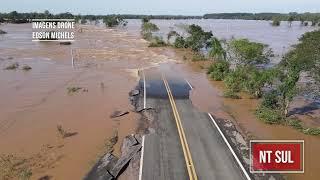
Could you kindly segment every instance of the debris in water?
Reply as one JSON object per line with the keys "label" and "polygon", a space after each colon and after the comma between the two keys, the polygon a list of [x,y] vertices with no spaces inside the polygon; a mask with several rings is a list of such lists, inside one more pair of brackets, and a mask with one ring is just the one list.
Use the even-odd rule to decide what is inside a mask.
{"label": "debris in water", "polygon": [[61,137],[64,138],[70,137],[79,134],[76,132],[67,132],[67,131],[63,129],[62,125],[57,125],[57,130]]}
{"label": "debris in water", "polygon": [[69,41],[65,42],[60,42],[60,45],[71,45],[71,42]]}
{"label": "debris in water", "polygon": [[6,67],[5,70],[15,70],[19,67],[19,63],[16,62]]}
{"label": "debris in water", "polygon": [[31,70],[32,68],[30,66],[26,65],[25,64],[22,68],[22,70],[27,71]]}
{"label": "debris in water", "polygon": [[0,29],[0,34],[6,34],[8,33]]}
{"label": "debris in water", "polygon": [[53,177],[52,176],[46,175],[41,177],[37,180],[49,180]]}
{"label": "debris in water", "polygon": [[138,90],[132,90],[129,94],[129,96],[135,96],[139,95],[140,91]]}
{"label": "debris in water", "polygon": [[112,113],[113,114],[109,116],[112,118],[114,118],[123,116],[127,114],[129,114],[129,112],[127,111],[115,111]]}
{"label": "debris in water", "polygon": [[67,88],[68,94],[70,94],[75,93],[80,91],[81,89],[82,91],[83,92],[88,92],[88,89],[81,87],[69,87]]}
{"label": "debris in water", "polygon": [[142,111],[154,109],[155,108],[149,107],[145,107],[147,108],[137,108],[136,112],[142,112]]}

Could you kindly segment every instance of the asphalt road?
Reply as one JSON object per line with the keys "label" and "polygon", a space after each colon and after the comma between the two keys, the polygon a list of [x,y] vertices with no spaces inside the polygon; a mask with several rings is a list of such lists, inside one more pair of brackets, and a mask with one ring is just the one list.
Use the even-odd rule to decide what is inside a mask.
{"label": "asphalt road", "polygon": [[[154,120],[152,126],[155,131],[145,136],[143,155],[142,159],[143,163],[140,178],[144,180],[184,180],[188,179],[219,180],[229,180],[247,179],[243,171],[234,157],[223,138],[207,113],[201,112],[196,109],[189,98],[190,85],[183,79],[177,79],[164,76],[160,74],[156,75],[148,76],[148,73],[144,73],[145,77],[145,101],[146,107],[151,107],[155,109],[151,112]],[[193,167],[195,172],[191,171]]]}

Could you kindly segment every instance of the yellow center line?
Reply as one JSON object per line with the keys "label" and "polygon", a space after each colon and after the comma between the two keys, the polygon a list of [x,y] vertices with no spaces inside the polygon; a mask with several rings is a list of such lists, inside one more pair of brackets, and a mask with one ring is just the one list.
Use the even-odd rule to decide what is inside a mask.
{"label": "yellow center line", "polygon": [[192,159],[188,144],[186,138],[184,130],[182,126],[181,120],[172,94],[168,83],[164,75],[162,73],[162,79],[166,88],[171,106],[172,108],[176,123],[178,131],[179,136],[181,143],[186,164],[190,180],[196,180],[198,179],[196,173]]}

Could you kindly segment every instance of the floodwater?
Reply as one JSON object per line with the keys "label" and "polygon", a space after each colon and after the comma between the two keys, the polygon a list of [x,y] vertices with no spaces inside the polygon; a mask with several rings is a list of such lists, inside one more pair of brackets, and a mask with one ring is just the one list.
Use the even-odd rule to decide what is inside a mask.
{"label": "floodwater", "polygon": [[[139,37],[140,20],[130,20],[127,28],[114,30],[91,26],[82,26],[82,33],[77,33],[75,42],[70,46],[62,46],[56,43],[47,43],[31,42],[31,24],[13,25],[1,25],[0,28],[9,33],[0,37],[0,154],[13,154],[30,158],[33,172],[33,179],[46,175],[51,176],[55,179],[81,179],[93,164],[94,160],[102,153],[106,139],[110,137],[115,130],[119,130],[119,142],[127,135],[135,132],[139,116],[129,110],[132,109],[128,99],[128,92],[138,84],[138,69],[147,68],[163,72],[169,76],[179,76],[191,83],[193,89],[190,95],[193,103],[204,112],[210,112],[220,118],[230,119],[237,123],[241,130],[252,139],[305,139],[305,174],[289,175],[289,179],[319,179],[318,163],[320,158],[316,151],[320,148],[320,138],[302,134],[288,127],[280,126],[269,126],[259,121],[254,117],[253,112],[258,101],[246,98],[238,100],[226,99],[222,97],[223,91],[223,83],[209,81],[203,69],[210,62],[187,62],[182,58],[187,52],[165,48],[148,48],[147,43]],[[190,23],[206,24],[206,28],[212,27],[214,33],[222,37],[240,36],[260,40],[265,43],[270,42],[270,46],[281,52],[277,47],[288,47],[296,42],[298,37],[304,32],[312,29],[295,25],[291,30],[286,27],[270,27],[268,22],[215,20],[154,20],[159,26],[162,32],[168,31],[173,24]],[[33,68],[27,72],[20,70],[2,70],[8,65],[17,61],[21,66],[27,64]],[[75,136],[62,139],[58,136],[57,125],[62,125],[68,132],[78,132]],[[116,119],[109,119],[110,114],[115,110],[130,111],[127,116]],[[68,87],[82,87],[88,90],[70,94],[66,91]],[[116,143],[115,153],[119,155],[119,148],[121,143]],[[75,61],[73,67],[71,61],[71,50]],[[270,31],[264,30],[267,26],[275,29]],[[226,31],[227,26],[233,27]]]}
{"label": "floodwater", "polygon": [[[282,22],[279,27],[275,27],[271,26],[271,21],[242,20],[235,20],[213,19],[202,19],[198,20],[192,19],[185,20],[150,20],[158,26],[160,30],[158,33],[161,36],[166,40],[167,39],[167,35],[170,30],[176,30],[179,34],[183,35],[186,33],[183,28],[187,25],[196,24],[202,27],[206,31],[212,31],[214,36],[218,37],[218,38],[227,40],[233,37],[238,38],[247,38],[253,41],[263,43],[268,45],[273,50],[275,55],[274,63],[279,62],[281,56],[289,50],[291,46],[297,43],[300,36],[306,32],[311,31],[319,28],[317,27],[309,27],[301,26],[299,22],[293,22],[291,28],[287,22]],[[138,32],[140,28],[141,24],[141,20],[128,20],[129,24],[129,31]]]}
{"label": "floodwater", "polygon": [[[108,30],[101,28],[86,26],[82,27],[83,32],[78,34],[75,42],[71,46],[63,46],[53,42],[47,43],[31,42],[31,24],[13,25],[9,24],[0,26],[3,30],[8,31],[7,35],[1,36],[0,45],[0,108],[0,154],[14,154],[28,159],[33,172],[33,179],[46,175],[52,176],[56,179],[81,179],[93,164],[93,162],[102,152],[107,139],[117,130],[119,134],[119,141],[115,148],[115,153],[119,155],[119,147],[124,136],[134,133],[139,116],[129,110],[132,108],[128,99],[128,92],[137,85],[138,69],[144,67],[154,66],[162,62],[171,61],[159,50],[149,50],[145,41],[122,30]],[[57,125],[61,125],[66,131],[79,133],[74,136],[63,139],[58,136]],[[115,110],[130,111],[129,115],[119,118],[113,119],[109,117]],[[67,87],[81,87],[86,90],[71,94],[67,91]],[[9,65],[16,62],[20,64],[20,68],[16,70],[3,70]],[[33,68],[29,71],[22,71],[21,66],[27,64]],[[73,67],[71,61],[71,48],[73,52],[75,62]],[[44,159],[38,157],[49,157]]]}

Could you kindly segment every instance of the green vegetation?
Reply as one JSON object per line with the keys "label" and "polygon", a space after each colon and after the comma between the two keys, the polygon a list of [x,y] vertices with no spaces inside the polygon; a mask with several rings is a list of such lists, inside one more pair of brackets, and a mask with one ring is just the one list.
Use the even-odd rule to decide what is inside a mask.
{"label": "green vegetation", "polygon": [[127,25],[127,21],[124,20],[123,17],[115,15],[111,15],[113,16],[107,16],[103,18],[103,22],[105,23],[107,27],[125,26]]}
{"label": "green vegetation", "polygon": [[208,56],[213,58],[217,60],[221,59],[220,60],[224,59],[226,54],[220,43],[220,42],[217,38],[213,37],[213,35],[211,31],[207,32],[203,30],[200,26],[194,24],[184,27],[188,34],[188,36],[184,37],[180,35],[175,31],[170,31],[167,36],[167,41],[169,45],[169,41],[171,37],[175,37],[175,39],[172,45],[176,48],[187,48],[192,50],[193,54],[192,61],[208,60],[207,59],[207,57],[200,51],[204,50],[208,50],[209,52]]}
{"label": "green vegetation", "polygon": [[279,124],[283,123],[283,117],[282,117],[280,112],[277,110],[262,106],[260,106],[256,111],[256,116],[261,120],[268,124]]}
{"label": "green vegetation", "polygon": [[43,12],[17,13],[17,11],[13,11],[9,13],[0,13],[0,22],[19,23],[29,23],[31,19],[45,19],[49,18],[60,19],[76,19],[76,22],[79,22],[80,19],[85,19],[89,21],[95,21],[100,19],[104,19],[107,17],[116,17],[114,16],[120,17],[123,19],[144,19],[142,18],[149,19],[203,19],[201,18],[210,19],[234,19],[257,20],[273,20],[275,17],[279,19],[279,21],[288,21],[290,22],[295,21],[299,21],[303,22],[308,21],[312,22],[312,25],[316,25],[320,18],[320,13],[304,13],[300,14],[293,12],[288,14],[274,13],[226,13],[206,14],[202,16],[192,16],[170,15],[139,15],[127,14],[117,15],[113,14],[105,15],[74,15],[68,12],[56,14],[52,14],[47,10]]}
{"label": "green vegetation", "polygon": [[143,24],[142,22],[141,32],[140,32],[143,38],[144,39],[149,41],[152,40],[153,36],[153,33],[159,31],[159,29],[157,25],[150,22],[149,21],[148,19],[144,19],[142,20]]}
{"label": "green vegetation", "polygon": [[209,57],[210,57],[216,60],[225,60],[226,58],[226,52],[222,46],[221,42],[216,38],[214,37],[213,36],[210,40],[209,44],[208,45],[210,48],[209,53]]}
{"label": "green vegetation", "polygon": [[235,19],[254,20],[272,20],[276,18],[280,21],[290,21],[288,22],[297,21],[301,21],[302,19],[302,22],[307,21],[317,21],[319,22],[320,13],[301,13],[301,14],[294,12],[292,12],[288,14],[274,13],[223,13],[209,14],[205,14],[203,17],[206,19]]}
{"label": "green vegetation", "polygon": [[[290,15],[287,21],[288,21],[289,26],[291,27],[292,25],[292,23],[295,19],[296,18],[292,15]],[[279,25],[280,25],[280,24],[279,23]]]}
{"label": "green vegetation", "polygon": [[187,46],[185,40],[182,36],[177,36],[173,45],[175,48],[187,48]]}
{"label": "green vegetation", "polygon": [[155,36],[151,39],[149,46],[147,47],[161,47],[166,46],[166,44],[161,37]]}
{"label": "green vegetation", "polygon": [[207,72],[212,79],[216,81],[221,81],[226,77],[230,70],[229,69],[230,65],[227,61],[221,60],[212,64],[209,68]]}
{"label": "green vegetation", "polygon": [[176,37],[181,36],[175,31],[174,30],[170,31],[167,35],[167,42],[168,44],[171,38],[172,37]]}
{"label": "green vegetation", "polygon": [[193,24],[187,28],[187,31],[189,35],[185,40],[186,44],[187,47],[192,49],[193,51],[198,52],[208,44],[210,39],[213,35],[211,31],[209,32],[205,32],[200,26]]}
{"label": "green vegetation", "polygon": [[[270,84],[273,80],[272,75],[274,72],[271,70],[256,69],[256,65],[261,64],[267,64],[272,53],[270,49],[268,49],[266,45],[260,43],[252,42],[246,39],[232,39],[227,45],[227,52],[223,49],[220,43],[215,42],[217,48],[221,59],[227,54],[228,56],[227,60],[220,60],[217,64],[213,64],[209,69],[208,72],[211,78],[218,81],[224,80],[227,89],[225,93],[225,97],[234,98],[238,98],[238,93],[242,91],[249,93],[252,97],[256,98],[260,98],[262,95],[262,89],[266,84]],[[230,69],[230,62],[235,68]],[[214,54],[217,56],[217,53]]]}
{"label": "green vegetation", "polygon": [[198,52],[194,52],[192,56],[192,59],[190,60],[195,61],[202,61],[207,60],[205,56],[205,55],[202,54]]}
{"label": "green vegetation", "polygon": [[263,95],[263,98],[261,104],[264,108],[265,107],[272,109],[276,109],[279,108],[278,99],[278,92],[276,90],[272,90],[268,92]]}
{"label": "green vegetation", "polygon": [[294,128],[295,129],[300,130],[298,131],[302,131],[304,129],[302,123],[299,119],[289,119],[288,121],[288,125]]}
{"label": "green vegetation", "polygon": [[172,45],[176,48],[187,48],[191,50],[193,52],[192,61],[200,61],[207,60],[207,56],[202,53],[202,50],[206,50],[209,51],[208,56],[216,60],[224,60],[226,56],[226,53],[218,39],[214,37],[211,31],[207,32],[203,30],[200,26],[193,24],[186,27],[185,28],[188,34],[188,36],[184,37],[180,35],[175,31],[170,31],[167,36],[167,41],[169,45],[169,41],[171,37],[175,37],[175,39]]}
{"label": "green vegetation", "polygon": [[247,78],[247,72],[246,68],[238,68],[234,70],[231,70],[224,79],[224,83],[225,83],[227,90],[226,90],[230,95],[230,93],[235,94],[239,92],[244,88],[244,83],[242,82],[245,82]]}
{"label": "green vegetation", "polygon": [[224,92],[223,96],[226,98],[237,99],[241,99],[241,98],[238,94],[233,91],[228,90]]}
{"label": "green vegetation", "polygon": [[[300,72],[306,72],[316,80],[320,82],[320,43],[320,31],[309,32],[305,34],[299,39],[300,43],[284,56],[280,64],[272,68],[267,69],[263,68],[257,68],[257,65],[265,65],[269,63],[270,59],[273,55],[272,51],[265,45],[260,43],[252,42],[246,39],[233,39],[226,43],[226,51],[220,42],[195,26],[193,26],[193,31],[188,31],[190,36],[186,38],[179,36],[175,39],[174,47],[185,48],[190,48],[195,52],[200,53],[200,49],[209,47],[213,48],[208,54],[217,60],[208,69],[207,74],[214,80],[220,81],[223,80],[226,86],[226,90],[223,97],[238,99],[242,97],[238,96],[240,92],[245,92],[255,98],[262,98],[261,103],[255,113],[258,118],[268,124],[281,124],[290,126],[306,134],[315,135],[320,135],[320,128],[313,128],[305,127],[300,120],[289,117],[288,111],[290,103],[298,93],[298,88],[297,84],[300,78]],[[268,85],[271,89],[266,92],[262,89]]]}
{"label": "green vegetation", "polygon": [[305,33],[300,39],[300,44],[296,45],[294,49],[287,53],[280,64],[281,74],[279,75],[279,79],[281,83],[278,88],[280,94],[280,98],[279,102],[280,102],[283,115],[287,117],[288,113],[288,109],[289,105],[293,98],[297,95],[298,91],[297,87],[297,83],[299,80],[301,72],[309,72],[313,76],[315,80],[319,80],[320,64],[319,60],[320,58],[320,50],[319,52],[320,44],[319,45],[320,37],[320,30],[316,31]]}
{"label": "green vegetation", "polygon": [[316,136],[320,135],[320,128],[305,128],[305,130],[304,128],[302,132],[309,135],[315,135]]}
{"label": "green vegetation", "polygon": [[[273,19],[272,26],[280,26],[281,22],[281,21],[278,17],[274,17]],[[292,22],[292,21],[291,20],[291,22]]]}
{"label": "green vegetation", "polygon": [[298,81],[299,81],[301,72],[306,72],[310,74],[315,80],[319,81],[320,61],[319,63],[320,55],[320,44],[318,43],[320,39],[320,31],[306,32],[299,40],[301,41],[295,47],[284,56],[281,62],[276,69],[277,72],[272,75],[274,77],[279,81],[275,84],[276,88],[270,92],[264,95],[261,104],[256,113],[258,118],[268,123],[277,124],[285,124],[290,126],[306,134],[313,135],[320,135],[320,128],[313,128],[305,127],[301,121],[297,119],[292,119],[289,115],[288,111],[291,101],[299,94],[298,87]]}
{"label": "green vegetation", "polygon": [[252,42],[247,39],[234,39],[229,42],[228,47],[228,55],[229,61],[230,61],[238,67],[238,66],[242,66],[247,67],[253,65],[261,64],[265,64],[269,62],[270,57],[273,55],[271,49],[266,45],[261,43],[253,42]]}
{"label": "green vegetation", "polygon": [[168,45],[164,42],[164,41],[162,37],[156,36],[152,34],[156,32],[160,30],[159,29],[157,25],[153,23],[150,22],[148,18],[143,18],[142,21],[141,30],[140,35],[141,33],[142,38],[150,42],[149,47],[160,47]]}

